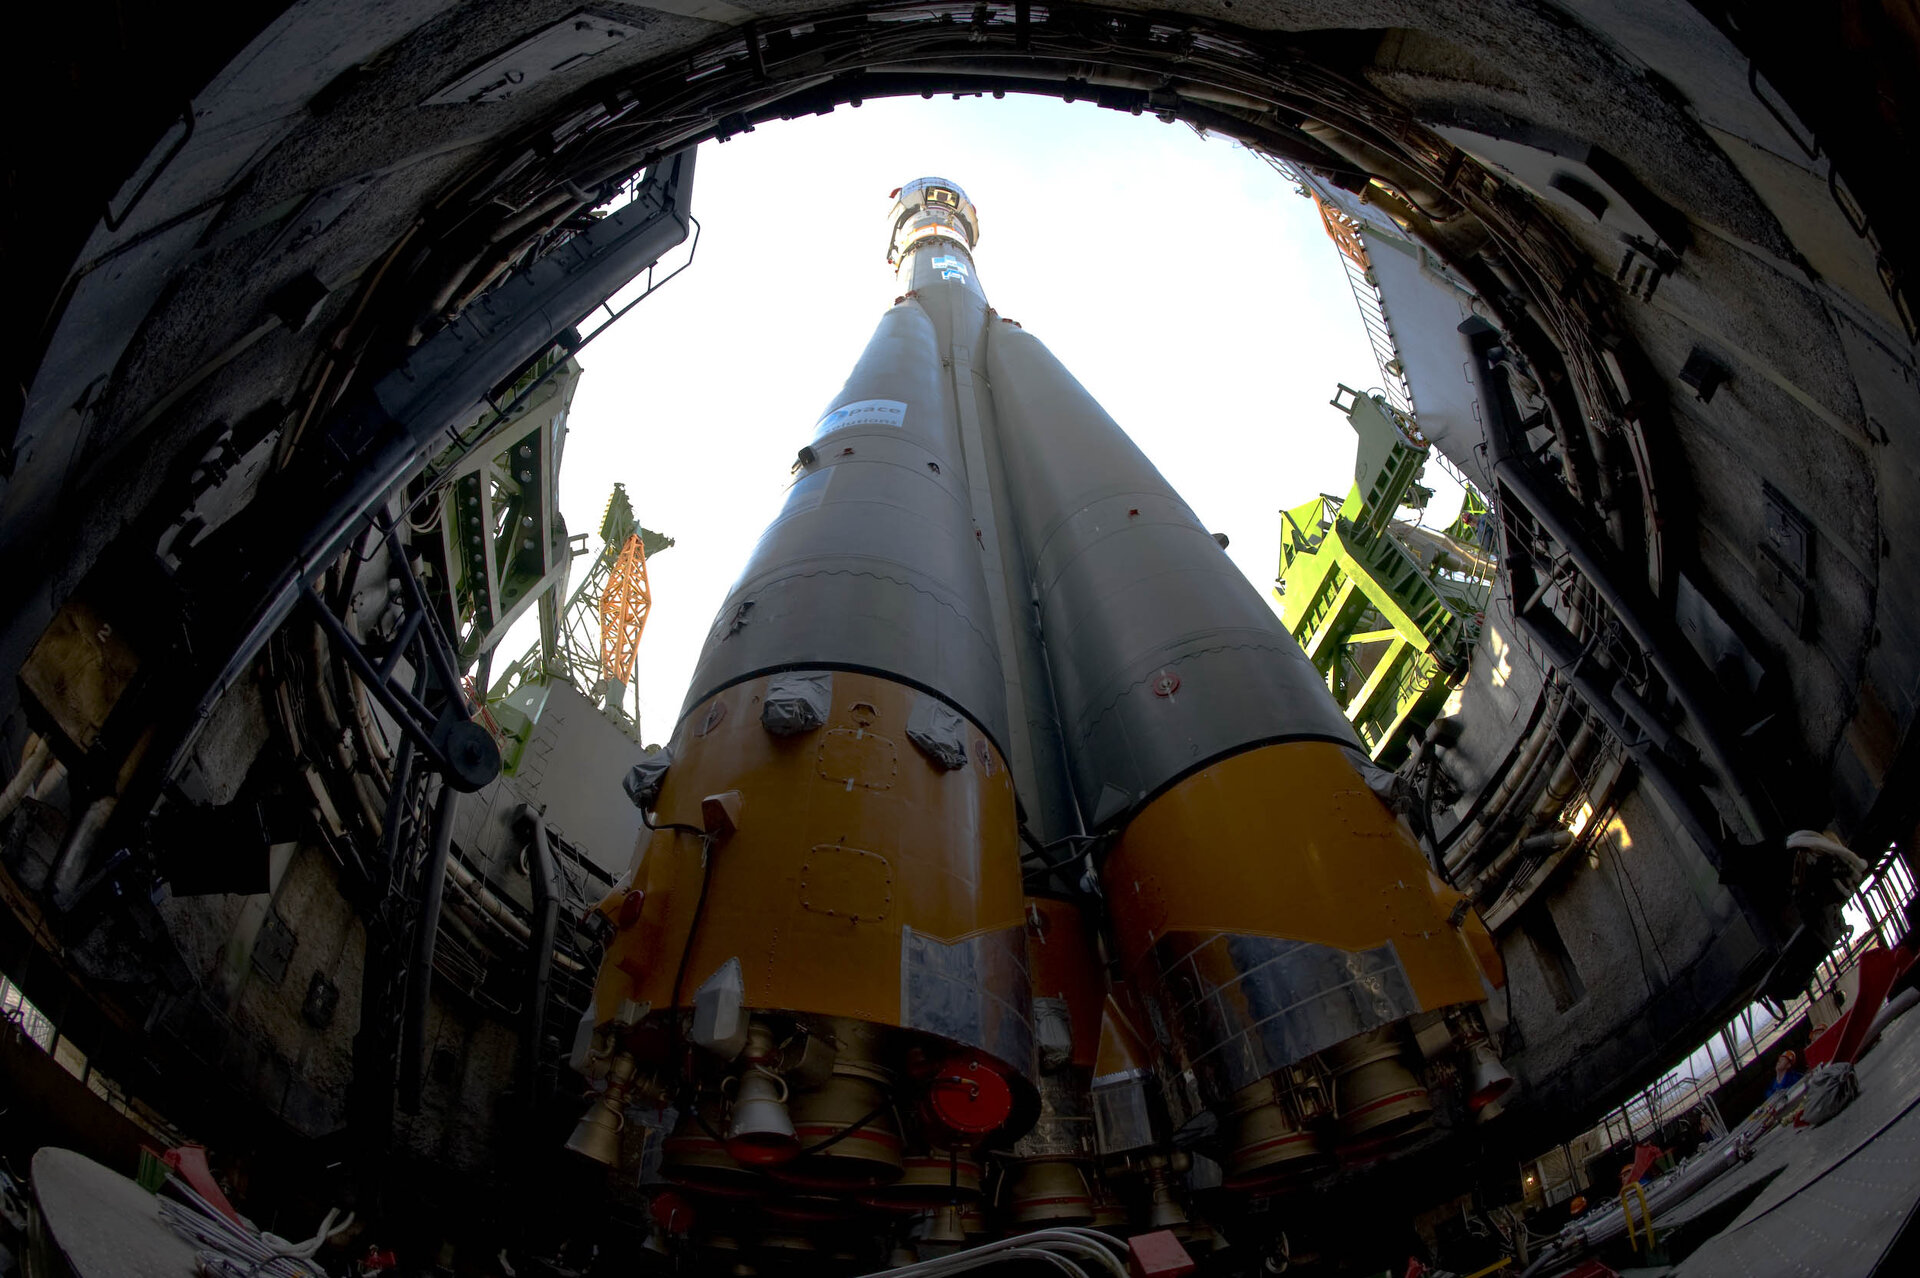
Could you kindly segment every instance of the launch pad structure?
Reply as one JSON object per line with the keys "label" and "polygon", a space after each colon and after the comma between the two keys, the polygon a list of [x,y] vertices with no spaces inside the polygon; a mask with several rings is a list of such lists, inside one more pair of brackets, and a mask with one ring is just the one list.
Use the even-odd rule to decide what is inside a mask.
{"label": "launch pad structure", "polygon": [[[242,10],[80,5],[18,14],[5,264],[23,326],[0,450],[0,544],[12,572],[0,629],[0,1243],[32,1273],[128,1273],[117,1222],[175,1229],[289,1273],[940,1275],[971,1270],[1355,1278],[1390,1273],[1902,1274],[1920,1267],[1913,1152],[1920,778],[1920,234],[1905,205],[1920,117],[1920,32],[1901,7],[1652,0],[1172,0],[1154,11],[1090,3],[271,0]],[[1190,507],[1041,340],[1011,319],[969,192],[941,177],[906,183],[877,234],[898,274],[841,392],[792,432],[792,484],[708,633],[677,715],[649,703],[643,747],[633,682],[662,548],[616,497],[593,545],[559,516],[565,422],[585,348],[692,260],[695,159],[706,144],[875,100],[1041,94],[1232,140],[1266,163],[1330,237],[1380,373],[1334,396],[1361,446],[1351,490],[1276,490],[1282,597],[1249,586]],[[503,670],[506,631],[539,617],[541,644]],[[1258,254],[1274,228],[1242,218],[1219,233]],[[1074,223],[1074,237],[1138,233],[1125,215]]]}

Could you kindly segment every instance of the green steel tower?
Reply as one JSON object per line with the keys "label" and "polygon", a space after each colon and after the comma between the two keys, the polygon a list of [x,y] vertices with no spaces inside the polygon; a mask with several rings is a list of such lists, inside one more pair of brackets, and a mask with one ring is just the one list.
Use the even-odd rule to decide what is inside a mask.
{"label": "green steel tower", "polygon": [[1413,419],[1380,397],[1341,386],[1331,404],[1345,414],[1359,438],[1354,485],[1344,499],[1324,496],[1284,512],[1277,595],[1285,623],[1322,675],[1373,758],[1391,767],[1406,755],[1410,739],[1426,729],[1465,674],[1495,569],[1481,527],[1488,505],[1468,483],[1458,517],[1443,531],[1395,517],[1401,509],[1424,510],[1434,494],[1418,483],[1431,452]]}

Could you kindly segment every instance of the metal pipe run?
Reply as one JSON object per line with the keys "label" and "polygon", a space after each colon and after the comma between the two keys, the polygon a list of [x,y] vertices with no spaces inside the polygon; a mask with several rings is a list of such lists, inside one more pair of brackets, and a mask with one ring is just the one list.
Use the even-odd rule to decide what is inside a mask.
{"label": "metal pipe run", "polygon": [[399,1062],[399,1103],[409,1113],[418,1112],[422,1086],[422,1072],[434,957],[452,836],[453,822],[461,792],[443,781],[434,811],[430,850],[422,874],[421,902],[411,961],[408,968],[406,1008]]}
{"label": "metal pipe run", "polygon": [[947,1275],[973,1271],[997,1264],[1039,1260],[1054,1264],[1065,1273],[1087,1278],[1089,1265],[1116,1278],[1124,1278],[1129,1270],[1117,1252],[1119,1241],[1090,1228],[1061,1227],[1038,1230],[959,1251],[947,1256],[881,1271],[874,1278],[943,1278]]}
{"label": "metal pipe run", "polygon": [[92,801],[72,828],[54,860],[46,880],[46,896],[54,911],[63,914],[69,911],[79,898],[79,890],[92,866],[92,850],[118,806],[117,796],[105,795]]}
{"label": "metal pipe run", "polygon": [[1662,797],[1686,835],[1696,842],[1721,873],[1724,881],[1741,876],[1742,866],[1727,864],[1734,844],[1720,831],[1718,818],[1696,785],[1679,775],[1666,757],[1650,745],[1608,694],[1610,690],[1585,670],[1580,648],[1560,625],[1524,615],[1516,620],[1521,628],[1622,745],[1643,776]]}
{"label": "metal pipe run", "polygon": [[1444,859],[1445,870],[1450,875],[1465,869],[1478,852],[1481,838],[1498,827],[1504,820],[1511,804],[1530,783],[1547,755],[1547,747],[1554,739],[1565,710],[1566,693],[1563,686],[1549,689],[1550,707],[1523,740],[1519,753],[1504,772],[1498,785],[1479,812],[1461,826],[1465,836],[1458,837]]}
{"label": "metal pipe run", "polygon": [[[457,857],[449,856],[447,870],[449,881],[459,894],[467,900],[478,914],[502,933],[523,945],[533,945],[533,929]],[[583,970],[580,963],[564,953],[554,952],[554,961],[563,969],[573,973]]]}
{"label": "metal pipe run", "polygon": [[540,1101],[539,1070],[544,1034],[545,1015],[553,958],[553,948],[560,904],[556,891],[557,873],[543,815],[530,804],[520,804],[514,814],[514,825],[528,827],[528,862],[533,898],[534,926],[529,952],[529,977],[527,1014],[527,1039],[523,1061],[523,1099],[530,1108]]}
{"label": "metal pipe run", "polygon": [[0,821],[4,821],[32,789],[54,760],[52,748],[46,739],[36,735],[31,738],[18,770],[0,795]]}
{"label": "metal pipe run", "polygon": [[[1746,785],[1745,772],[1723,730],[1719,715],[1700,690],[1711,682],[1702,662],[1673,630],[1657,603],[1630,582],[1604,547],[1596,546],[1580,527],[1580,517],[1566,491],[1539,477],[1507,412],[1501,385],[1483,385],[1483,399],[1495,408],[1486,433],[1488,469],[1498,488],[1503,488],[1562,546],[1569,560],[1641,649],[1692,726],[1705,759],[1718,778],[1733,808],[1757,839],[1766,840],[1780,836],[1778,813]],[[1481,381],[1492,383],[1490,353],[1502,341],[1499,332],[1476,318],[1463,326],[1475,355],[1475,371]]]}

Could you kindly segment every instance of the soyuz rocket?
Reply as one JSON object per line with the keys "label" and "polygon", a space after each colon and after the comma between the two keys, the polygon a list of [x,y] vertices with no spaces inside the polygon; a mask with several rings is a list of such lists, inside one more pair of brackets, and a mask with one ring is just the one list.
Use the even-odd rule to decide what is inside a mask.
{"label": "soyuz rocket", "polygon": [[[924,177],[896,191],[888,252],[902,286],[844,385],[799,445],[791,489],[715,618],[669,747],[629,783],[647,818],[630,878],[601,905],[610,935],[577,1061],[599,1089],[570,1145],[608,1163],[636,1157],[633,1141],[656,1140],[660,1181],[720,1208],[728,1233],[808,1230],[781,1203],[859,1202],[863,1210],[926,1215],[922,1239],[959,1238],[1059,1222],[1190,1228],[1181,1179],[1204,1157],[1229,1193],[1280,1194],[1310,1171],[1386,1157],[1455,1111],[1471,1122],[1509,1082],[1492,1049],[1484,1004],[1501,977],[1487,934],[1373,790],[1364,755],[1320,676],[1250,582],[1127,435],[1038,339],[988,306],[974,262],[979,213],[954,182]],[[1050,864],[1077,861],[1071,897],[1028,889],[1022,846]]]}

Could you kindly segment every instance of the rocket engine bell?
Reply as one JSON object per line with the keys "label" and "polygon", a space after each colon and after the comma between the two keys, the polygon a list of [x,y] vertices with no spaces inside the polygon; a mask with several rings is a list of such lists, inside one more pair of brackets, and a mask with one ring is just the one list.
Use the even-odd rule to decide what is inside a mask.
{"label": "rocket engine bell", "polygon": [[[1185,1220],[1176,1179],[1199,1161],[1166,1142],[1212,1151],[1232,1188],[1267,1191],[1310,1162],[1381,1157],[1436,1109],[1429,1059],[1457,1053],[1461,1078],[1499,1072],[1476,1006],[1487,991],[1451,899],[1437,895],[1417,846],[1374,795],[1347,723],[1292,637],[1152,464],[1038,340],[990,311],[973,265],[978,210],[954,183],[927,177],[897,190],[888,253],[905,287],[799,451],[791,490],[714,619],[675,730],[629,881],[601,906],[611,930],[592,1009],[599,1073],[612,1079],[581,1145],[611,1159],[619,1105],[652,1097],[663,1178],[727,1206],[727,1234],[791,1237],[824,1199],[906,1220],[930,1249],[950,1244],[967,1222],[1119,1221],[1134,1183],[1141,1220]],[[1056,870],[1049,848],[1091,848],[1097,896],[1031,890],[1022,841]]]}

